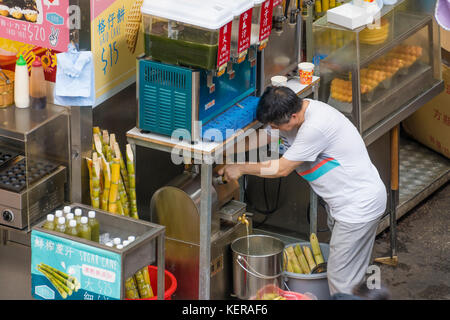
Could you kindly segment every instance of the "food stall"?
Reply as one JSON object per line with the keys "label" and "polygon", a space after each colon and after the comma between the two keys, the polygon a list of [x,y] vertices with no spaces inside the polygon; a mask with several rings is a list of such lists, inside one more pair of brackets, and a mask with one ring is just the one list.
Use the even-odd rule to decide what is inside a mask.
{"label": "food stall", "polygon": [[[422,198],[414,188],[413,202],[404,199],[403,184],[410,183],[401,172],[411,165],[426,169],[415,162],[404,163],[403,138],[398,149],[399,124],[442,91],[439,30],[430,12],[418,5],[419,0],[406,0],[382,7],[379,20],[351,29],[328,22],[326,13],[347,1],[242,0],[226,1],[176,0],[110,1],[107,6],[95,1],[60,1],[58,5],[66,5],[70,14],[81,13],[78,27],[63,31],[65,48],[54,48],[53,54],[90,52],[92,74],[88,104],[71,105],[68,100],[54,97],[59,77],[46,75],[49,88],[46,108],[40,110],[10,106],[0,109],[0,156],[7,158],[23,157],[25,176],[33,176],[35,159],[52,163],[38,188],[35,181],[25,180],[25,188],[18,191],[0,185],[6,202],[14,191],[22,198],[22,205],[2,209],[0,254],[16,264],[19,258],[8,247],[18,244],[32,258],[21,262],[31,266],[20,292],[27,292],[25,298],[46,299],[263,299],[329,299],[324,266],[328,256],[327,238],[321,236],[325,209],[317,195],[296,175],[278,179],[243,177],[238,182],[226,183],[216,173],[225,158],[224,150],[238,148],[262,126],[256,120],[256,109],[260,96],[268,85],[288,86],[298,95],[326,102],[347,116],[358,129],[390,195],[390,204],[379,230],[395,224],[397,218]],[[94,241],[45,229],[47,216],[67,206],[69,215],[79,209],[86,216],[94,210],[100,223],[101,239]],[[106,267],[93,263],[87,268],[82,266],[86,261],[51,259],[42,243],[51,243],[110,264]],[[428,194],[448,180],[450,166],[445,161],[437,173],[421,185]],[[312,62],[313,73],[305,83],[299,70],[300,62]],[[48,49],[29,47],[30,65],[37,55],[52,57]],[[109,243],[115,238],[124,239],[132,234],[139,238],[135,243]],[[91,288],[79,278],[99,280],[98,288]],[[52,46],[30,42],[29,46]],[[4,168],[15,170],[6,160]],[[51,69],[51,60],[41,59]],[[405,150],[415,152],[409,143]],[[54,64],[61,71],[67,66]],[[14,69],[15,56],[9,70]],[[315,296],[303,295],[307,290]]]}

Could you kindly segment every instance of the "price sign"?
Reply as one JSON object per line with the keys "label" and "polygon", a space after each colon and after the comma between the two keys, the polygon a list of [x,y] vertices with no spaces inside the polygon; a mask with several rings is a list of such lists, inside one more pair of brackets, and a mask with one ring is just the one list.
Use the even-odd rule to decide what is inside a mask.
{"label": "price sign", "polygon": [[266,0],[262,5],[261,9],[260,26],[259,40],[262,41],[268,38],[270,35],[272,27],[273,5],[273,0]]}

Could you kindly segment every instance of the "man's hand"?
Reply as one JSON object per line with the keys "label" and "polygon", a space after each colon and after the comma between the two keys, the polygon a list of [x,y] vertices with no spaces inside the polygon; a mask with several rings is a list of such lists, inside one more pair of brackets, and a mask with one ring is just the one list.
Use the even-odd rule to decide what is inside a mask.
{"label": "man's hand", "polygon": [[232,165],[226,165],[218,171],[218,173],[219,175],[224,177],[226,181],[230,181],[237,180],[242,176],[242,172],[239,164],[236,164]]}

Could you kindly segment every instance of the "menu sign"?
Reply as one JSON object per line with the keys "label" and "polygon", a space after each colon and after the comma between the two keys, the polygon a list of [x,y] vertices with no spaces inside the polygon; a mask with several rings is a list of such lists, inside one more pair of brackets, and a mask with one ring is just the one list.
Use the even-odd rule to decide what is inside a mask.
{"label": "menu sign", "polygon": [[0,37],[54,50],[59,51],[66,51],[69,43],[69,0],[4,0],[0,2]]}
{"label": "menu sign", "polygon": [[242,14],[240,18],[239,29],[238,53],[239,55],[250,47],[251,30],[252,8]]}
{"label": "menu sign", "polygon": [[224,26],[220,29],[219,42],[218,50],[217,65],[218,69],[224,65],[228,62],[230,58],[231,38],[232,25],[232,21],[229,22],[229,23]]}
{"label": "menu sign", "polygon": [[261,9],[260,30],[259,36],[259,40],[262,41],[268,38],[270,35],[272,27],[273,4],[273,0],[266,0],[262,5]]}

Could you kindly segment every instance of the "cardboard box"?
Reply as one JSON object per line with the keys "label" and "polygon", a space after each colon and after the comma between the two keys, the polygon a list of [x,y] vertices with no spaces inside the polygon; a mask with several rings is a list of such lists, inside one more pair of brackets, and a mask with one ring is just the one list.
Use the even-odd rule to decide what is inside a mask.
{"label": "cardboard box", "polygon": [[428,103],[422,107],[411,116],[403,122],[403,126],[406,132],[419,142],[440,153],[450,159],[450,68],[442,64],[443,77],[445,84],[445,88],[443,92]]}

